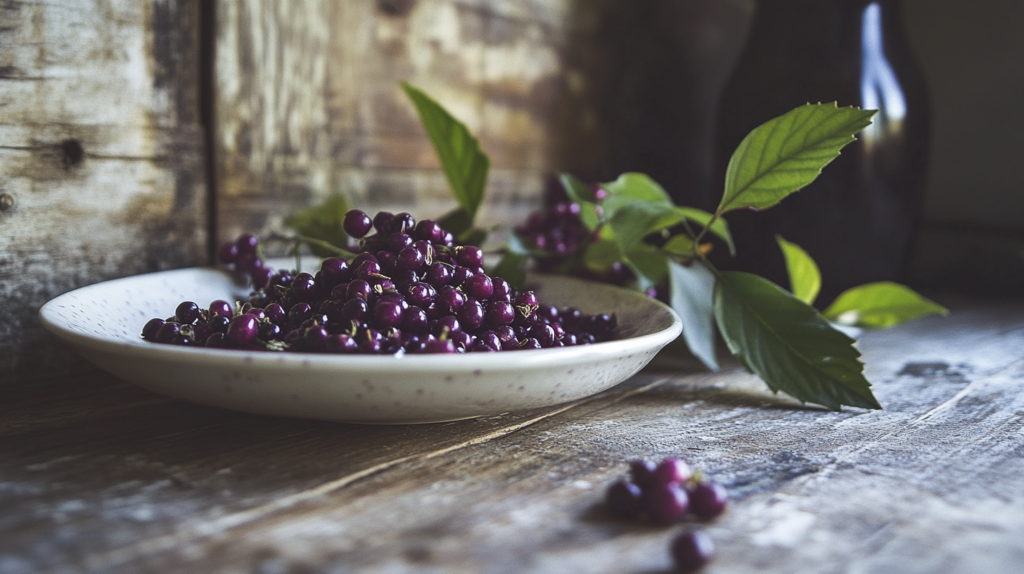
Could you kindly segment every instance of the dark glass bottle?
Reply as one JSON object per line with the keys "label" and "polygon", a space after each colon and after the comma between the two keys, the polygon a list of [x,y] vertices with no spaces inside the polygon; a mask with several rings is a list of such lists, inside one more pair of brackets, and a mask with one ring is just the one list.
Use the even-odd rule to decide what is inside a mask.
{"label": "dark glass bottle", "polygon": [[802,246],[817,262],[824,277],[819,305],[828,304],[840,291],[865,282],[900,279],[905,272],[922,206],[928,153],[929,113],[925,84],[905,38],[899,0],[760,0],[744,51],[720,99],[717,123],[715,173],[721,183],[730,155],[745,135],[758,125],[805,103],[830,102],[879,110],[869,125],[811,185],[764,212],[735,212],[727,215],[737,243],[738,255],[735,259],[716,257],[722,267],[755,272],[788,287],[783,259],[774,238],[776,233]]}

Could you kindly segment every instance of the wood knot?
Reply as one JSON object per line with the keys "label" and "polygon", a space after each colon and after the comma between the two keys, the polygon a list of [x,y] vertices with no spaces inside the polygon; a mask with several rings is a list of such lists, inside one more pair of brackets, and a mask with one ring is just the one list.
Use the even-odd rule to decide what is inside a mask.
{"label": "wood knot", "polygon": [[14,204],[14,197],[8,194],[4,193],[0,195],[0,210],[5,212],[13,208]]}
{"label": "wood knot", "polygon": [[77,165],[83,161],[85,153],[84,149],[79,141],[75,139],[67,139],[60,143],[60,148],[63,155],[63,162],[66,169]]}
{"label": "wood knot", "polygon": [[403,17],[409,14],[416,4],[416,0],[377,0],[377,6],[378,10],[387,16],[396,17]]}

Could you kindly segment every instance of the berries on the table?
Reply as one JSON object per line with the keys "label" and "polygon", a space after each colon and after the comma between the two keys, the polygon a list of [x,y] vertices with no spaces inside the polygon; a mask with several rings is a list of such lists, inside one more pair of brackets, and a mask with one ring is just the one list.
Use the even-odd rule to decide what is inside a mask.
{"label": "berries on the table", "polygon": [[641,512],[642,504],[642,490],[635,484],[624,480],[620,480],[611,484],[606,492],[606,501],[609,513],[614,517],[619,518],[630,519],[635,517]]}
{"label": "berries on the table", "polygon": [[690,510],[698,517],[705,520],[709,520],[715,518],[723,513],[728,502],[728,493],[724,486],[713,482],[702,482],[694,485],[688,489],[690,500]]}
{"label": "berries on the table", "polygon": [[691,473],[689,465],[683,460],[676,458],[667,458],[657,465],[652,474],[652,481],[655,483],[665,484],[672,483],[682,483],[690,479]]}
{"label": "berries on the table", "polygon": [[639,513],[653,522],[664,524],[669,524],[682,519],[688,511],[698,519],[706,520],[719,516],[724,510],[729,499],[725,487],[705,480],[699,472],[691,472],[690,466],[680,458],[670,457],[657,464],[645,459],[632,460],[629,464],[629,480],[623,482],[634,485],[643,495]]}
{"label": "berries on the table", "polygon": [[643,508],[652,521],[665,525],[675,523],[683,518],[689,507],[689,498],[686,490],[677,483],[655,483],[648,486],[643,492]]}
{"label": "berries on the table", "polygon": [[[344,216],[343,226],[350,237],[359,239],[360,252],[351,258],[327,257],[315,273],[271,269],[263,263],[258,239],[249,233],[221,247],[217,259],[249,275],[254,289],[247,302],[234,305],[222,300],[213,301],[205,311],[191,301],[180,304],[171,320],[153,319],[143,328],[143,339],[160,343],[251,350],[266,349],[337,353],[459,353],[542,349],[610,340],[613,318],[585,315],[578,310],[541,306],[532,290],[516,291],[504,279],[489,276],[483,267],[483,251],[474,246],[456,245],[453,236],[433,220],[416,221],[409,213],[378,212],[372,219],[362,211],[352,210]],[[561,210],[571,216],[572,208]]]}
{"label": "berries on the table", "polygon": [[671,543],[670,550],[676,569],[683,572],[694,572],[702,568],[714,557],[715,547],[710,537],[705,533],[698,531],[687,531],[677,536]]}

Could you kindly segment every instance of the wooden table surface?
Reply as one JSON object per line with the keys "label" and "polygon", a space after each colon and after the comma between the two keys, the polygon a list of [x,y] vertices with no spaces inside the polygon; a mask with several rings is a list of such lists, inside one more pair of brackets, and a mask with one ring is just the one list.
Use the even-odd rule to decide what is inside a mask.
{"label": "wooden table surface", "polygon": [[553,408],[445,424],[373,427],[256,416],[203,407],[155,395],[92,369],[70,377],[0,382],[0,572],[253,572],[263,574],[322,572],[631,572],[648,573],[669,571],[668,541],[683,527],[661,528],[611,520],[602,508],[604,485],[624,475],[629,458],[682,456],[728,487],[733,500],[726,515],[702,527],[718,545],[718,556],[706,572],[1024,573],[1024,308],[1020,303],[954,302],[950,318],[931,318],[861,338],[867,373],[885,410],[831,412],[772,395],[758,379],[734,367],[716,374],[658,364],[601,395]]}

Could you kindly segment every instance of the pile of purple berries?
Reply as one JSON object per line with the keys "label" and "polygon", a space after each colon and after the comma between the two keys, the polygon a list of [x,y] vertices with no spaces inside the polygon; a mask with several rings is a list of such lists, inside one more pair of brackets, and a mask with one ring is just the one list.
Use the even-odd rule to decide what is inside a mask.
{"label": "pile of purple berries", "polygon": [[247,303],[232,305],[219,299],[203,310],[192,302],[181,302],[172,318],[150,320],[142,330],[143,339],[160,343],[255,350],[282,350],[322,353],[359,353],[380,354],[486,352],[573,346],[614,339],[615,317],[603,314],[587,315],[576,309],[541,305],[533,291],[516,291],[504,279],[489,276],[482,267],[483,253],[478,247],[456,245],[453,236],[430,219],[417,222],[410,214],[381,212],[372,219],[361,210],[352,210],[343,218],[346,234],[359,240],[359,252],[352,258],[325,258],[316,274],[270,270],[258,255],[257,238],[247,234],[221,248],[219,259],[250,275],[255,289]]}
{"label": "pile of purple berries", "polygon": [[[683,519],[688,513],[700,520],[709,520],[717,517],[723,513],[728,503],[728,494],[724,487],[716,483],[704,480],[699,471],[692,473],[690,467],[683,459],[668,458],[657,464],[644,459],[630,462],[630,480],[619,480],[611,484],[606,493],[606,502],[610,514],[616,518],[636,519],[644,517],[655,523],[666,525],[675,523]],[[673,540],[670,550],[678,570],[687,572],[699,570],[714,556],[714,545],[708,536],[702,532],[690,530],[679,535]]]}
{"label": "pile of purple berries", "polygon": [[609,513],[618,518],[634,518],[647,517],[650,521],[660,524],[671,524],[682,520],[688,512],[698,519],[709,520],[718,516],[724,511],[728,501],[728,494],[724,487],[716,483],[703,480],[699,472],[694,473],[683,459],[667,458],[658,464],[645,460],[637,460],[630,463],[630,480],[619,480],[609,486],[606,496]]}

